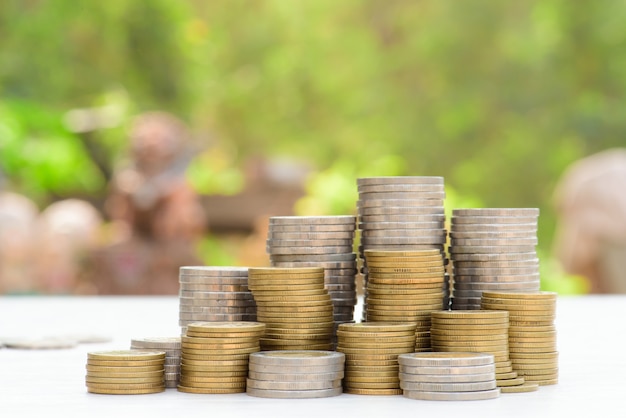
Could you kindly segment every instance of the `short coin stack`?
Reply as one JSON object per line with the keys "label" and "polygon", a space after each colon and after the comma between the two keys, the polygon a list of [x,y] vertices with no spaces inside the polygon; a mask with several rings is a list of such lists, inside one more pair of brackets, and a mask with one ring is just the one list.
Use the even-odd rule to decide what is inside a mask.
{"label": "short coin stack", "polygon": [[436,352],[399,355],[398,359],[400,370],[400,384],[404,396],[411,399],[453,401],[494,399],[500,395],[500,390],[496,385],[494,357],[490,354],[457,352],[440,353]]}
{"label": "short coin stack", "polygon": [[154,338],[139,338],[131,340],[131,350],[136,350],[147,351],[152,350],[165,352],[164,371],[165,388],[177,388],[180,375],[181,349],[181,337],[156,337]]}
{"label": "short coin stack", "polygon": [[413,352],[414,350],[416,325],[411,323],[402,324],[396,323],[382,323],[366,322],[368,323],[342,324],[337,331],[338,341],[337,351],[344,353],[346,358],[344,382],[344,392],[353,394],[374,395],[397,395],[402,394],[398,373],[398,355]]}
{"label": "short coin stack", "polygon": [[92,352],[88,353],[86,384],[88,392],[102,394],[144,394],[155,393],[164,391],[164,369],[165,353],[152,351],[120,350],[112,351]]}
{"label": "short coin stack", "polygon": [[558,384],[558,356],[556,336],[556,329],[554,323],[556,312],[556,293],[546,292],[515,293],[511,292],[484,292],[482,299],[482,309],[505,310],[509,312],[509,344],[510,356],[514,370],[528,382],[540,385]]}
{"label": "short coin stack", "polygon": [[329,397],[340,395],[342,391],[342,379],[344,375],[344,366],[345,356],[341,353],[330,351],[298,351],[286,350],[254,353],[250,355],[249,374],[247,381],[247,394],[255,397],[296,399]]}
{"label": "short coin stack", "polygon": [[492,354],[495,362],[497,383],[498,387],[507,386],[519,386],[524,384],[524,377],[519,377],[513,369],[509,356],[508,338],[509,320],[508,312],[502,311],[469,310],[467,311],[448,311],[432,312],[431,317],[432,322],[431,329],[431,343],[433,351],[446,352],[478,352]]}
{"label": "short coin stack", "polygon": [[477,209],[455,209],[452,214],[450,232],[450,257],[453,263],[453,292],[452,309],[466,310],[471,309],[480,309],[480,297],[483,291],[508,291],[512,292],[539,291],[539,262],[536,251],[537,239],[537,224],[539,213],[538,208],[479,208]]}
{"label": "short coin stack", "polygon": [[201,322],[188,324],[187,335],[182,337],[182,354],[180,384],[177,389],[181,392],[211,394],[217,394],[245,392],[248,367],[248,360],[251,353],[260,351],[259,340],[265,329],[265,324],[253,322]]}
{"label": "short coin stack", "polygon": [[[447,237],[445,226],[444,202],[445,194],[443,177],[371,177],[357,179],[359,198],[357,203],[361,244],[359,248],[361,259],[365,259],[364,250],[391,250],[408,251],[428,249],[438,249],[444,258],[444,247]],[[365,261],[363,269],[364,287],[366,287],[369,277],[368,265]],[[364,304],[364,320],[368,306]]]}
{"label": "short coin stack", "polygon": [[180,311],[179,316],[179,324],[182,328],[181,335],[185,333],[186,327],[189,323],[207,321],[256,321],[256,307],[252,295],[247,286],[248,282],[248,267],[187,266],[182,266],[179,272],[179,281],[180,285],[179,296]]}

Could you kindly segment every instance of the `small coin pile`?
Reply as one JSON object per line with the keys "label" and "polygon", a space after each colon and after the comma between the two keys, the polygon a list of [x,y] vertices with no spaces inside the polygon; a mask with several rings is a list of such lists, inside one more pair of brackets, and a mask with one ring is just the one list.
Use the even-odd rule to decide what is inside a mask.
{"label": "small coin pile", "polygon": [[151,350],[165,352],[164,369],[164,380],[166,388],[177,388],[180,375],[181,349],[181,337],[155,337],[153,338],[143,338],[131,339],[130,350],[151,351]]}
{"label": "small coin pile", "polygon": [[[405,177],[373,177],[356,179],[359,196],[357,203],[359,221],[360,239],[359,253],[364,262],[362,270],[365,288],[369,279],[369,270],[364,255],[365,250],[391,250],[408,251],[430,249],[438,249],[445,260],[444,248],[447,238],[445,227],[444,201],[445,195],[443,177]],[[366,303],[364,309],[364,320],[368,307]]]}
{"label": "small coin pile", "polygon": [[476,209],[455,209],[452,214],[450,232],[450,257],[453,263],[453,290],[452,309],[466,310],[471,309],[480,309],[480,298],[483,291],[502,291],[519,292],[539,290],[539,262],[536,251],[537,239],[537,224],[539,213],[538,208],[480,208]]}
{"label": "small coin pile", "polygon": [[522,386],[525,382],[524,378],[518,375],[513,369],[509,356],[508,336],[509,322],[508,312],[491,310],[470,310],[466,311],[440,311],[431,313],[431,343],[433,351],[446,352],[475,352],[493,354],[496,368],[496,382],[498,387]]}
{"label": "small coin pile", "polygon": [[345,354],[344,392],[352,394],[373,395],[398,395],[403,393],[400,387],[398,361],[398,355],[414,352],[416,324],[412,323],[385,323],[365,322],[367,323],[341,324],[337,332],[338,340],[337,351]]}
{"label": "small coin pile", "polygon": [[257,320],[267,325],[265,333],[260,342],[262,351],[285,350],[331,350],[334,324],[333,319],[333,305],[327,290],[324,286],[324,269],[320,267],[300,268],[249,268],[249,285],[257,305]]}
{"label": "small coin pile", "polygon": [[539,385],[549,385],[558,383],[558,358],[556,330],[554,323],[556,315],[556,293],[550,292],[530,292],[526,293],[510,292],[483,292],[481,305],[482,309],[505,310],[509,312],[509,350],[513,368],[518,374],[524,377],[525,381]]}
{"label": "small coin pile", "polygon": [[229,322],[204,322],[192,323],[188,325],[186,335],[182,337],[182,353],[180,382],[177,388],[179,392],[210,394],[241,393],[246,391],[246,379],[248,371],[248,360],[251,353],[260,351],[259,340],[265,329],[265,324],[253,322]]}
{"label": "small coin pile", "polygon": [[179,271],[179,283],[180,287],[179,296],[179,324],[184,335],[188,323],[210,321],[256,321],[256,307],[252,294],[248,288],[248,267],[240,267],[188,266],[182,266]]}
{"label": "small coin pile", "polygon": [[285,350],[254,353],[250,355],[249,364],[249,376],[247,380],[247,394],[255,397],[296,399],[332,397],[342,394],[342,379],[344,375],[344,368],[345,356],[341,353],[330,351],[313,351]]}
{"label": "small coin pile", "polygon": [[404,396],[411,399],[452,401],[493,399],[499,397],[501,391],[496,385],[495,367],[493,355],[481,353],[453,352],[433,352],[429,353],[422,353],[406,354],[398,356],[400,384]]}
{"label": "small coin pile", "polygon": [[88,352],[86,380],[87,392],[102,394],[144,394],[155,393],[164,391],[164,370],[165,352],[129,350],[120,350],[116,351]]}

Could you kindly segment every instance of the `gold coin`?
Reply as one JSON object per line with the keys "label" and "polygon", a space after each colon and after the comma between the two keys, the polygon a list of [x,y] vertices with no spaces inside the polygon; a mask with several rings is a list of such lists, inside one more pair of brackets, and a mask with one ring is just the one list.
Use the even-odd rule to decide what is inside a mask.
{"label": "gold coin", "polygon": [[432,282],[419,282],[417,283],[413,282],[403,283],[395,281],[383,280],[375,278],[372,280],[368,278],[366,289],[369,291],[372,290],[395,288],[400,289],[410,289],[416,291],[420,291],[433,292],[442,291],[444,282],[440,279]]}
{"label": "gold coin", "polygon": [[439,276],[432,274],[387,274],[383,275],[379,273],[370,273],[368,276],[368,283],[384,285],[384,284],[391,285],[414,284],[412,285],[426,284],[430,284],[438,286],[442,286],[444,282],[443,274]]}
{"label": "gold coin", "polygon": [[433,334],[444,336],[472,336],[495,335],[507,335],[507,326],[490,327],[486,327],[478,325],[464,325],[462,326],[455,326],[445,327],[435,326],[431,327],[431,334]]}
{"label": "gold coin", "polygon": [[124,383],[112,382],[108,383],[92,382],[86,382],[86,386],[89,388],[98,389],[108,389],[112,390],[127,389],[147,389],[158,388],[163,387],[164,383],[161,381],[159,382],[135,383]]}
{"label": "gold coin", "polygon": [[525,382],[524,384],[515,386],[504,386],[500,387],[501,394],[502,393],[517,393],[530,392],[538,390],[539,385],[535,383],[533,383]]}
{"label": "gold coin", "polygon": [[157,377],[126,377],[128,378],[121,377],[105,377],[86,375],[85,381],[89,384],[94,383],[117,384],[147,384],[151,383],[158,384],[162,384],[164,380],[164,374],[162,373]]}
{"label": "gold coin", "polygon": [[531,292],[504,292],[488,291],[484,291],[483,294],[484,297],[496,299],[554,299],[558,296],[556,292],[547,292],[543,291]]}
{"label": "gold coin", "polygon": [[454,320],[463,319],[481,319],[504,320],[508,320],[509,315],[507,311],[494,311],[472,310],[457,310],[455,311],[447,311],[433,312],[431,316],[432,319],[456,319]]}
{"label": "gold coin", "polygon": [[[186,373],[181,372],[180,379],[190,382],[213,382],[217,380],[231,379],[236,378],[246,377],[248,373],[247,369],[246,371],[239,370],[241,371],[217,371],[207,372],[204,374],[198,374],[190,375]],[[228,380],[231,381],[237,381],[235,380]]]}
{"label": "gold coin", "polygon": [[518,376],[517,372],[513,371],[503,372],[498,371],[497,367],[495,373],[496,379],[502,380],[511,379],[517,378]]}
{"label": "gold coin", "polygon": [[271,275],[276,275],[283,274],[287,275],[294,274],[324,274],[324,267],[305,267],[295,268],[273,267],[268,267],[264,268],[258,267],[253,268],[248,268],[248,276]]}
{"label": "gold coin", "polygon": [[240,393],[245,392],[245,389],[239,388],[224,389],[216,388],[211,388],[189,387],[178,384],[177,389],[180,392],[199,394],[221,394]]}
{"label": "gold coin", "polygon": [[239,372],[248,370],[248,363],[243,365],[207,366],[191,365],[193,366],[181,366],[181,372],[188,376],[200,375],[204,375],[208,372]]}
{"label": "gold coin", "polygon": [[377,395],[381,396],[402,395],[403,392],[402,389],[368,389],[349,387],[344,387],[344,393],[360,395]]}
{"label": "gold coin", "polygon": [[208,389],[239,389],[243,392],[244,390],[245,392],[246,384],[245,380],[241,382],[226,383],[222,382],[211,383],[201,382],[186,382],[181,380],[179,383],[189,387]]}
{"label": "gold coin", "polygon": [[419,268],[444,267],[444,262],[441,256],[430,259],[421,260],[419,259],[409,259],[411,258],[399,259],[402,261],[389,261],[385,259],[377,258],[371,258],[366,261],[368,270],[374,268]]}
{"label": "gold coin", "polygon": [[[476,327],[481,326],[486,328],[490,328],[509,327],[509,323],[508,319],[488,319],[484,318],[478,319],[467,319],[463,318],[447,319],[436,318],[432,317],[431,322],[434,326],[443,327],[459,326],[457,327],[466,326],[471,326]],[[490,312],[496,312],[495,310]]]}
{"label": "gold coin", "polygon": [[135,373],[131,372],[122,372],[124,373],[107,371],[105,372],[91,371],[87,370],[87,376],[91,377],[100,378],[138,378],[136,379],[144,378],[151,379],[158,378],[162,378],[164,374],[164,368],[156,371],[144,372],[139,372]]}
{"label": "gold coin", "polygon": [[[337,337],[341,338],[356,339],[360,340],[365,339],[392,338],[412,338],[417,334],[411,331],[376,331],[368,332],[365,328],[361,328],[362,332],[355,330],[345,330],[340,328],[336,332]],[[428,331],[428,335],[430,334]]]}
{"label": "gold coin", "polygon": [[347,381],[344,377],[344,385],[346,388],[361,389],[394,389],[399,387],[399,381],[389,382],[357,382]]}
{"label": "gold coin", "polygon": [[228,361],[245,360],[247,361],[249,357],[249,353],[239,354],[233,354],[229,352],[225,352],[220,354],[214,353],[195,355],[188,354],[183,356],[181,362],[189,363],[199,361],[219,361],[224,360]]}
{"label": "gold coin", "polygon": [[338,341],[338,345],[344,348],[351,349],[374,349],[378,352],[378,349],[388,349],[392,350],[397,349],[410,349],[414,348],[415,342],[414,338],[410,341],[406,342],[393,343],[383,342],[347,342],[343,340]]}
{"label": "gold coin", "polygon": [[542,371],[558,369],[558,362],[551,362],[550,363],[546,363],[524,364],[514,364],[514,369],[521,372],[523,371],[540,370]]}
{"label": "gold coin", "polygon": [[209,358],[205,358],[213,355],[244,354],[248,354],[254,352],[260,351],[259,345],[248,348],[234,349],[213,349],[209,350],[199,349],[184,349],[180,352],[183,359],[188,358],[199,360],[206,359],[211,359]]}
{"label": "gold coin", "polygon": [[347,355],[353,354],[358,355],[374,354],[379,355],[396,355],[409,353],[413,351],[413,344],[409,347],[383,348],[360,348],[344,347],[338,345],[335,351],[342,352]]}
{"label": "gold coin", "polygon": [[481,297],[481,303],[495,304],[509,307],[533,309],[538,308],[552,308],[556,306],[556,299],[552,300],[534,299],[513,299],[491,298],[484,296],[484,292]]}
{"label": "gold coin", "polygon": [[165,360],[165,351],[151,351],[129,350],[115,350],[112,351],[88,352],[88,360],[128,361],[151,360]]}
{"label": "gold coin", "polygon": [[263,332],[265,328],[264,324],[257,322],[237,321],[227,322],[221,321],[223,322],[197,322],[188,324],[186,330],[199,333],[213,333],[211,332],[222,333],[226,332],[230,333],[247,332],[247,333],[254,332]]}
{"label": "gold coin", "polygon": [[86,370],[90,372],[99,373],[122,374],[126,374],[131,373],[133,374],[149,372],[159,372],[164,370],[164,365],[162,361],[161,364],[150,366],[119,367],[105,366],[95,366],[88,363],[86,366]]}
{"label": "gold coin", "polygon": [[164,361],[163,359],[151,360],[140,360],[136,361],[130,360],[104,360],[88,359],[87,364],[88,366],[103,367],[126,368],[126,367],[134,369],[136,367],[153,367],[162,368]]}
{"label": "gold coin", "polygon": [[366,302],[369,309],[374,306],[385,309],[385,306],[389,306],[389,309],[398,309],[404,307],[408,309],[417,309],[417,308],[438,310],[442,310],[442,297],[428,298],[421,299],[413,298],[375,298],[371,296],[367,296]]}
{"label": "gold coin", "polygon": [[504,310],[509,311],[510,315],[528,315],[536,313],[547,314],[555,315],[556,308],[546,308],[530,309],[522,307],[512,307],[501,305],[483,302],[482,300],[481,305],[481,309],[486,310]]}
{"label": "gold coin", "polygon": [[248,349],[252,349],[258,345],[259,337],[254,340],[249,342],[241,343],[236,343],[218,344],[214,343],[200,344],[183,343],[181,351],[191,352],[191,350],[217,350]]}
{"label": "gold coin", "polygon": [[189,338],[210,338],[229,339],[250,338],[262,336],[264,332],[263,331],[259,332],[251,332],[231,333],[227,332],[217,333],[210,333],[194,332],[187,329],[185,336]]}
{"label": "gold coin", "polygon": [[427,273],[430,275],[435,274],[435,275],[444,273],[445,269],[443,265],[427,267],[428,266],[413,266],[407,267],[389,266],[391,267],[383,266],[379,266],[368,264],[367,270],[369,275],[370,274],[378,275],[382,277],[388,274],[417,274],[419,275]]}
{"label": "gold coin", "polygon": [[535,361],[540,360],[549,360],[558,358],[558,351],[552,351],[550,352],[528,353],[512,352],[510,353],[512,362],[518,361],[518,359],[523,359]]}
{"label": "gold coin", "polygon": [[384,365],[382,366],[378,365],[374,366],[362,365],[355,365],[351,364],[345,366],[345,374],[360,373],[365,373],[378,372],[386,374],[393,374],[398,375],[399,371],[399,366],[396,361],[396,364]]}
{"label": "gold coin", "polygon": [[182,360],[179,367],[185,367],[190,368],[196,366],[204,367],[219,366],[239,366],[248,365],[249,361],[248,356],[244,359],[234,360],[204,360],[206,361],[198,360],[191,360],[186,358]]}
{"label": "gold coin", "polygon": [[378,323],[365,322],[363,323],[344,323],[340,324],[337,331],[358,333],[363,331],[371,333],[376,332],[384,333],[389,332],[394,332],[398,333],[405,332],[409,335],[414,335],[416,327],[416,325],[412,323],[397,323],[387,322],[383,323],[377,322]]}
{"label": "gold coin", "polygon": [[298,282],[285,284],[285,281],[269,281],[271,282],[263,281],[261,285],[261,283],[255,284],[249,283],[248,286],[249,290],[254,291],[272,292],[295,291],[318,290],[324,289],[324,281],[320,279],[313,282],[308,283],[304,283]]}
{"label": "gold coin", "polygon": [[521,385],[525,383],[525,381],[523,377],[515,377],[517,378],[509,379],[497,379],[496,377],[496,385],[499,387],[512,386],[516,386]]}
{"label": "gold coin", "polygon": [[182,338],[181,349],[183,344],[245,344],[256,342],[264,334],[256,334],[258,335],[231,338],[211,337],[207,338],[183,336]]}
{"label": "gold coin", "polygon": [[146,394],[159,393],[165,391],[165,386],[156,387],[152,388],[136,389],[118,389],[98,388],[88,387],[87,388],[88,392],[96,394],[118,394],[122,395],[141,394]]}
{"label": "gold coin", "polygon": [[508,338],[506,332],[502,333],[489,333],[469,335],[452,335],[440,333],[435,330],[431,330],[431,339],[444,342],[447,341],[453,342],[472,341],[482,341],[491,343],[496,342],[507,342]]}
{"label": "gold coin", "polygon": [[345,336],[338,337],[338,341],[340,341],[345,345],[350,345],[354,344],[357,345],[364,342],[369,342],[373,340],[376,342],[383,344],[390,343],[390,344],[403,343],[412,343],[415,341],[415,337],[408,335],[410,336],[388,337],[381,337],[373,339]]}

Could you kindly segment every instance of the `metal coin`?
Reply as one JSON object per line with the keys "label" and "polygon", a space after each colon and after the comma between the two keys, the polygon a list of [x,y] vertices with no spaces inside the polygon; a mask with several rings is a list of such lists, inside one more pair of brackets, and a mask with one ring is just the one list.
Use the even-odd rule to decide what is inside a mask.
{"label": "metal coin", "polygon": [[444,185],[444,177],[426,176],[383,176],[381,177],[369,177],[357,178],[357,187],[376,185],[403,184],[412,184],[429,185],[433,184],[438,185]]}
{"label": "metal coin", "polygon": [[268,240],[272,240],[276,241],[281,240],[312,240],[316,241],[335,240],[354,240],[354,231],[326,232],[274,232],[270,229],[267,236]]}
{"label": "metal coin", "polygon": [[500,388],[490,390],[467,392],[438,392],[416,391],[404,391],[403,395],[409,399],[424,400],[453,401],[481,400],[494,399],[500,397]]}
{"label": "metal coin", "polygon": [[270,229],[272,233],[279,232],[294,232],[298,233],[311,232],[315,232],[319,233],[326,232],[341,232],[354,231],[356,228],[356,223],[351,224],[320,224],[316,225],[310,224],[303,224],[281,225],[270,225]]}
{"label": "metal coin", "polygon": [[411,230],[432,230],[434,229],[441,230],[445,229],[445,222],[441,221],[426,221],[422,222],[377,222],[367,223],[363,222],[359,223],[359,229],[364,230],[404,230],[402,229]]}
{"label": "metal coin", "polygon": [[328,381],[292,382],[267,381],[251,379],[247,379],[247,388],[256,389],[266,389],[288,391],[317,390],[339,388],[341,387],[341,379]]}
{"label": "metal coin", "polygon": [[487,216],[491,217],[494,216],[501,217],[499,216],[522,217],[539,217],[539,208],[470,208],[468,209],[453,209],[452,214],[455,216],[465,216],[470,217],[483,216]]}
{"label": "metal coin", "polygon": [[269,398],[294,399],[323,398],[328,397],[337,396],[343,393],[343,391],[341,387],[329,389],[305,390],[281,390],[259,389],[248,387],[246,391],[248,395],[256,397]]}
{"label": "metal coin", "polygon": [[350,215],[340,215],[338,216],[273,216],[269,218],[270,225],[298,225],[302,224],[313,225],[323,225],[346,224],[354,224],[356,220],[354,216]]}
{"label": "metal coin", "polygon": [[375,192],[359,190],[359,198],[361,201],[372,200],[378,200],[417,199],[432,199],[443,200],[446,196],[444,191],[375,191]]}
{"label": "metal coin", "polygon": [[512,216],[457,216],[453,214],[451,218],[451,224],[489,224],[487,225],[495,224],[516,224],[537,223],[537,217],[533,216],[520,217]]}
{"label": "metal coin", "polygon": [[248,267],[238,267],[216,266],[183,266],[179,268],[179,273],[189,275],[195,274],[199,274],[209,276],[213,275],[218,277],[233,276],[247,276]]}
{"label": "metal coin", "polygon": [[357,189],[359,193],[364,192],[387,192],[385,191],[401,192],[405,191],[410,192],[433,192],[444,191],[444,187],[443,184],[430,184],[391,183],[387,184],[366,184],[358,185]]}

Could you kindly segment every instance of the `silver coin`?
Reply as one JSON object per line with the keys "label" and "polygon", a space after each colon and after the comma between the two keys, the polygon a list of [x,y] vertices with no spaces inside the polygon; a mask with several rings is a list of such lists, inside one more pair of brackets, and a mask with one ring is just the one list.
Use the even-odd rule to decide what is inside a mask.
{"label": "silver coin", "polygon": [[436,207],[441,209],[441,213],[444,213],[444,204],[443,199],[368,199],[366,200],[358,200],[356,203],[358,209],[373,207],[404,207],[411,207],[415,208],[422,207]]}
{"label": "silver coin", "polygon": [[482,400],[494,399],[500,397],[500,388],[494,388],[496,389],[478,391],[464,392],[439,392],[417,391],[413,391],[407,390],[403,392],[403,396],[410,399],[421,400],[455,401]]}
{"label": "silver coin", "polygon": [[445,255],[444,250],[444,245],[440,244],[428,244],[394,245],[380,245],[368,244],[367,246],[359,245],[358,249],[361,254],[365,250],[374,250],[397,251],[419,251],[423,250],[436,249],[440,251],[443,257]]}
{"label": "silver coin", "polygon": [[454,260],[454,267],[463,268],[516,268],[539,267],[539,261],[538,257],[533,259],[521,260],[491,261],[466,261]]}
{"label": "silver coin", "polygon": [[379,216],[383,215],[387,216],[392,215],[405,215],[429,217],[435,216],[438,217],[445,216],[445,214],[441,207],[437,206],[420,207],[402,206],[384,206],[380,207],[368,207],[358,208],[358,213],[359,217],[370,216]]}
{"label": "silver coin", "polygon": [[454,289],[465,290],[503,290],[534,291],[539,289],[540,283],[539,281],[533,282],[517,282],[495,283],[472,283],[454,282]]}
{"label": "silver coin", "polygon": [[469,392],[489,390],[496,388],[496,382],[495,378],[493,380],[484,382],[451,383],[412,382],[400,381],[400,388],[404,390],[411,391],[449,392]]}
{"label": "silver coin", "polygon": [[441,228],[435,229],[373,229],[361,231],[361,238],[380,237],[425,237],[423,236],[432,237],[446,237],[446,230]]}
{"label": "silver coin", "polygon": [[243,300],[237,299],[228,300],[226,299],[217,300],[211,299],[203,299],[192,297],[179,297],[179,302],[180,306],[203,306],[210,307],[208,306],[219,307],[246,307],[255,306],[254,300],[248,299]]}
{"label": "silver coin", "polygon": [[180,348],[176,349],[171,349],[153,348],[139,347],[131,345],[130,348],[131,350],[152,351],[160,351],[165,352],[167,358],[168,357],[176,356],[180,357],[181,353],[181,349]]}
{"label": "silver coin", "polygon": [[477,254],[490,254],[513,253],[527,253],[535,251],[535,246],[520,246],[508,245],[506,246],[450,246],[449,251],[453,259],[456,257],[452,254],[456,254],[459,253],[464,254],[470,253]]}
{"label": "silver coin", "polygon": [[247,285],[227,285],[223,284],[213,285],[204,284],[188,283],[180,283],[179,290],[189,292],[218,292],[222,293],[227,292],[248,292],[249,290]]}
{"label": "silver coin", "polygon": [[536,223],[534,224],[450,224],[450,233],[501,233],[513,231],[525,231],[531,234],[536,235],[538,231],[538,227]]}
{"label": "silver coin", "polygon": [[355,281],[353,280],[352,282],[335,284],[326,284],[325,287],[328,291],[329,293],[331,292],[344,291],[350,291],[355,292],[357,287]]}
{"label": "silver coin", "polygon": [[490,216],[495,216],[499,217],[503,216],[520,217],[538,217],[541,211],[537,208],[470,208],[468,209],[453,209],[452,214],[455,216],[481,217]]}
{"label": "silver coin", "polygon": [[194,275],[196,274],[208,276],[216,276],[220,277],[233,276],[247,276],[248,267],[239,267],[217,266],[183,266],[179,268],[179,274],[190,275]]}
{"label": "silver coin", "polygon": [[216,277],[196,276],[192,276],[181,275],[179,278],[179,283],[205,285],[247,285],[248,280],[248,276],[242,277],[222,277],[224,278]]}
{"label": "silver coin", "polygon": [[349,240],[354,240],[354,231],[334,232],[274,232],[270,229],[268,233],[268,239],[275,240]]}
{"label": "silver coin", "polygon": [[354,306],[334,306],[333,308],[334,314],[350,314],[354,313]]}
{"label": "silver coin", "polygon": [[179,368],[181,360],[180,356],[166,356],[164,365],[166,371],[170,367],[174,368],[175,367]]}
{"label": "silver coin", "polygon": [[490,373],[474,374],[445,375],[411,374],[403,373],[399,373],[400,381],[408,382],[451,383],[458,383],[481,382],[489,381],[495,379],[495,372]]}
{"label": "silver coin", "polygon": [[433,184],[440,185],[444,185],[444,178],[436,176],[382,176],[380,177],[369,177],[357,178],[357,186],[359,187],[369,185],[377,185],[400,184],[412,184],[429,185]]}
{"label": "silver coin", "polygon": [[342,276],[353,276],[358,273],[357,269],[355,268],[340,268],[336,269],[330,268],[325,268],[325,277]]}
{"label": "silver coin", "polygon": [[356,276],[330,276],[325,278],[324,282],[327,289],[331,289],[329,286],[333,287],[338,286],[348,286],[352,287],[356,286]]}
{"label": "silver coin", "polygon": [[164,373],[164,379],[167,380],[178,380],[180,376],[180,374],[178,373]]}
{"label": "silver coin", "polygon": [[386,238],[382,237],[363,237],[361,240],[362,245],[366,246],[373,245],[401,245],[438,244],[443,244],[446,242],[446,238],[442,236],[438,237],[390,237]]}
{"label": "silver coin", "polygon": [[334,290],[334,291],[329,290],[328,293],[331,298],[331,300],[355,300],[356,302],[356,292],[354,288],[353,290],[341,291]]}
{"label": "silver coin", "polygon": [[272,233],[283,232],[293,232],[297,233],[312,232],[320,233],[327,232],[345,232],[354,231],[356,228],[356,221],[355,224],[340,224],[318,225],[310,225],[306,224],[298,225],[271,225],[270,229]]}
{"label": "silver coin", "polygon": [[309,239],[305,240],[293,240],[273,239],[269,239],[265,242],[268,248],[285,247],[320,247],[345,246],[352,247],[354,240],[352,239],[347,239],[343,240],[337,239],[332,240],[328,239],[318,240],[313,240]]}
{"label": "silver coin", "polygon": [[181,369],[180,364],[180,357],[178,360],[178,364],[174,365],[167,365],[169,364],[164,365],[164,372],[167,374],[179,374]]}
{"label": "silver coin", "polygon": [[186,319],[179,319],[179,326],[184,327],[190,324],[197,322],[232,322],[241,321],[256,322],[256,316],[249,316],[243,315],[245,316],[223,315],[216,315],[210,318],[212,319],[207,318],[191,319],[190,320]]}
{"label": "silver coin", "polygon": [[266,381],[251,379],[247,379],[247,388],[258,389],[266,389],[288,391],[317,390],[339,388],[341,387],[341,380],[312,382],[290,382]]}
{"label": "silver coin", "polygon": [[135,338],[131,339],[131,346],[138,348],[168,349],[180,349],[181,345],[181,337],[146,337],[144,338]]}
{"label": "silver coin", "polygon": [[306,267],[321,267],[327,269],[336,270],[355,269],[357,264],[355,255],[351,260],[341,261],[292,261],[290,262],[286,261],[272,260],[272,256],[270,256],[270,260],[273,267],[291,268]]}
{"label": "silver coin", "polygon": [[530,238],[519,238],[497,239],[451,239],[450,245],[453,246],[536,246],[538,243],[538,237],[532,237]]}
{"label": "silver coin", "polygon": [[225,307],[221,306],[217,307],[195,306],[182,305],[178,308],[180,313],[197,313],[220,314],[256,314],[256,306],[244,307]]}
{"label": "silver coin", "polygon": [[344,371],[342,370],[333,372],[309,374],[303,373],[271,373],[257,372],[253,370],[249,370],[248,375],[250,379],[269,381],[284,381],[286,382],[291,381],[295,382],[300,381],[325,381],[341,379],[344,377]]}
{"label": "silver coin", "polygon": [[[349,253],[321,254],[284,254],[286,255],[278,254],[270,254],[270,259],[271,263],[278,262],[282,263],[287,262],[324,262],[328,263],[337,262],[347,262],[356,260],[356,254],[351,252]],[[320,265],[316,265],[316,267],[325,267]],[[293,267],[305,267],[301,265]],[[280,267],[287,267],[283,265]]]}
{"label": "silver coin", "polygon": [[454,262],[459,261],[509,261],[532,260],[537,259],[537,254],[536,250],[520,253],[494,253],[490,254],[486,253],[464,253],[451,254],[451,258]]}
{"label": "silver coin", "polygon": [[445,222],[377,222],[375,223],[359,223],[359,229],[364,230],[401,230],[405,229],[422,230],[431,230],[435,229],[440,230],[445,230]]}
{"label": "silver coin", "polygon": [[415,184],[391,183],[389,184],[366,184],[357,186],[357,190],[359,193],[378,192],[442,192],[446,190],[443,184]]}
{"label": "silver coin", "polygon": [[481,309],[480,305],[464,305],[454,304],[454,300],[451,306],[451,310],[481,310]]}
{"label": "silver coin", "polygon": [[471,283],[475,282],[484,283],[498,283],[521,282],[537,282],[540,280],[540,276],[539,272],[534,274],[522,275],[510,275],[488,276],[478,276],[474,275],[470,276],[466,276],[458,275],[454,276],[454,283]]}
{"label": "silver coin", "polygon": [[539,274],[539,270],[538,265],[534,267],[522,268],[476,268],[454,267],[453,272],[454,276],[500,276],[523,275],[528,275]]}
{"label": "silver coin", "polygon": [[345,361],[345,354],[333,351],[311,350],[287,350],[289,351],[271,352],[266,352],[252,353],[249,358],[249,362],[257,364],[281,366],[305,366],[309,367],[316,366],[323,366],[333,364],[343,364]]}
{"label": "silver coin", "polygon": [[334,307],[341,306],[352,306],[356,305],[357,301],[357,297],[352,297],[354,298],[331,298],[332,303]]}
{"label": "silver coin", "polygon": [[350,253],[354,250],[352,244],[342,246],[326,246],[310,247],[270,246],[265,247],[268,254],[277,255],[310,255],[343,254]]}
{"label": "silver coin", "polygon": [[245,392],[251,396],[265,398],[295,399],[323,398],[337,396],[343,393],[342,387],[329,389],[309,390],[267,390],[248,387]]}
{"label": "silver coin", "polygon": [[499,216],[501,217],[493,216],[475,216],[467,217],[451,216],[451,225],[472,224],[488,225],[495,224],[516,224],[537,223],[537,217],[519,217]]}
{"label": "silver coin", "polygon": [[341,215],[337,216],[273,216],[269,218],[269,225],[299,225],[303,224],[310,225],[325,225],[348,224],[353,224],[357,221],[354,215]]}
{"label": "silver coin", "polygon": [[459,366],[452,367],[444,366],[412,366],[400,364],[399,369],[400,373],[416,375],[471,375],[491,373],[495,373],[496,367],[494,362],[490,364],[479,365]]}
{"label": "silver coin", "polygon": [[179,296],[183,298],[188,298],[208,300],[214,300],[218,301],[225,300],[253,300],[252,293],[248,291],[242,292],[213,292],[195,291],[191,291],[179,290]]}
{"label": "silver coin", "polygon": [[284,365],[256,363],[256,362],[249,363],[249,370],[259,373],[274,374],[324,374],[344,371],[344,362],[338,361],[334,363],[322,365]]}
{"label": "silver coin", "polygon": [[201,313],[179,313],[179,320],[190,321],[244,321],[248,316],[248,314],[223,314]]}
{"label": "silver coin", "polygon": [[405,199],[434,199],[443,200],[446,196],[444,191],[436,191],[428,192],[422,191],[418,192],[414,191],[391,191],[371,192],[359,191],[359,199],[362,201],[373,199],[374,200],[381,200],[386,199],[390,200]]}
{"label": "silver coin", "polygon": [[460,305],[479,305],[480,307],[481,299],[481,298],[457,297],[455,294],[452,301],[453,306]]}
{"label": "silver coin", "polygon": [[451,231],[449,236],[453,239],[499,239],[522,238],[536,238],[537,234],[536,231],[530,230],[513,230],[511,231],[502,231],[498,232],[486,231]]}
{"label": "silver coin", "polygon": [[480,299],[482,296],[483,290],[465,290],[455,289],[453,293],[454,296],[453,299],[458,299],[456,303],[457,305],[461,303],[458,301],[464,298],[476,298]]}

